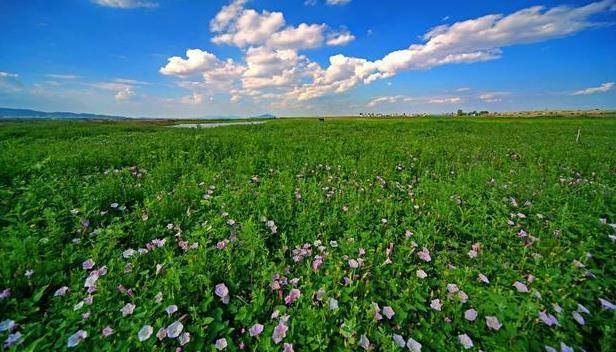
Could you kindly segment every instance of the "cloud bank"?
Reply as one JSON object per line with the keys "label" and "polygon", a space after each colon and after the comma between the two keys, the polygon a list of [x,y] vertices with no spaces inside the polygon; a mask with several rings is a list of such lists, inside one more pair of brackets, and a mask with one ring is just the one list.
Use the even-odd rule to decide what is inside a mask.
{"label": "cloud bank", "polygon": [[[323,66],[309,58],[306,51],[327,45],[340,46],[350,44],[356,38],[348,29],[334,29],[323,23],[301,23],[297,25],[288,24],[282,12],[259,11],[246,8],[246,0],[236,0],[223,7],[209,23],[213,44],[237,47],[242,51],[242,60],[221,59],[213,53],[199,49],[188,49],[184,56],[173,56],[160,70],[161,74],[179,77],[183,85],[215,92],[228,93],[231,103],[247,99],[273,102],[280,105],[286,102],[305,101],[346,92],[355,87],[415,70],[425,70],[444,65],[477,63],[501,58],[506,47],[540,42],[568,36],[603,25],[593,20],[593,16],[614,10],[615,0],[604,0],[577,7],[567,6],[546,7],[534,6],[509,14],[492,14],[451,24],[440,25],[427,31],[419,42],[389,53],[374,61],[359,57],[352,57],[341,54],[331,56],[327,65]],[[485,102],[495,102],[503,95],[497,92],[480,97]],[[434,104],[451,103],[455,101],[434,99]],[[185,83],[195,77],[202,77],[200,82]],[[346,1],[328,1],[332,6]],[[581,91],[573,94],[593,94]]]}

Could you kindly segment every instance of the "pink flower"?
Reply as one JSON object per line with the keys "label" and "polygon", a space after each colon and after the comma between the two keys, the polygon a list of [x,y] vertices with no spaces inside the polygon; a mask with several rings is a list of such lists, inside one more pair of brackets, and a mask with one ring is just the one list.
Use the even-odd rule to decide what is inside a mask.
{"label": "pink flower", "polygon": [[469,309],[464,312],[464,318],[469,321],[473,321],[476,319],[477,315],[477,311],[474,309]]}
{"label": "pink flower", "polygon": [[276,344],[280,343],[286,336],[286,333],[288,329],[288,327],[281,322],[279,322],[279,324],[275,327],[273,332],[272,339]]}
{"label": "pink flower", "polygon": [[67,286],[63,286],[55,291],[54,296],[63,296],[68,292],[69,288]]}
{"label": "pink flower", "polygon": [[462,345],[465,349],[469,349],[473,347],[474,345],[470,337],[466,334],[461,334],[463,335],[458,335],[458,340]]}
{"label": "pink flower", "polygon": [[9,334],[3,345],[4,349],[8,349],[14,345],[15,345],[20,342],[22,338],[22,334],[19,332],[14,332],[16,333]]}
{"label": "pink flower", "polygon": [[293,345],[288,343],[284,343],[283,346],[283,352],[294,352]]}
{"label": "pink flower", "polygon": [[0,332],[8,331],[10,332],[14,330],[19,325],[15,323],[15,321],[8,319],[7,319],[0,322]]}
{"label": "pink flower", "polygon": [[219,241],[216,246],[217,248],[221,250],[225,248],[227,245],[227,240],[222,240],[224,241]]}
{"label": "pink flower", "polygon": [[102,329],[102,335],[105,337],[107,337],[113,334],[114,330],[109,326],[106,326],[106,327]]}
{"label": "pink flower", "polygon": [[427,273],[423,270],[422,269],[418,269],[416,272],[416,276],[421,279],[423,279],[427,277]]}
{"label": "pink flower", "polygon": [[585,324],[585,320],[584,319],[578,311],[574,311],[573,313],[572,311],[572,316],[577,323],[581,325],[583,325]]}
{"label": "pink flower", "polygon": [[162,340],[166,338],[167,336],[167,329],[163,327],[159,329],[156,335],[156,337],[159,339],[157,340]]}
{"label": "pink flower", "polygon": [[538,314],[539,319],[547,325],[549,326],[558,325],[558,321],[554,316],[550,314],[546,314],[546,312],[544,311],[540,311]]}
{"label": "pink flower", "polygon": [[134,310],[136,306],[135,305],[131,303],[128,303],[120,309],[123,315],[124,316],[133,314]]}
{"label": "pink flower", "polygon": [[183,334],[179,336],[178,340],[180,344],[180,346],[183,346],[186,345],[189,341],[190,343],[191,337],[190,333],[186,332],[183,333]]}
{"label": "pink flower", "polygon": [[389,306],[385,306],[382,311],[386,318],[390,320],[392,319],[395,314],[395,311]]}
{"label": "pink flower", "polygon": [[293,303],[295,300],[301,296],[301,291],[298,289],[294,289],[296,288],[292,289],[291,290],[287,296],[285,298],[285,304],[289,305]]}
{"label": "pink flower", "polygon": [[95,263],[94,262],[92,259],[88,259],[82,263],[82,266],[84,270],[89,270],[93,268]]}
{"label": "pink flower", "polygon": [[86,331],[82,330],[78,330],[77,332],[69,337],[67,341],[67,347],[71,348],[77,346],[79,343],[87,338],[88,334]]}
{"label": "pink flower", "polygon": [[359,262],[357,260],[353,259],[349,259],[348,262],[349,267],[353,269],[358,268],[359,266]]}
{"label": "pink flower", "polygon": [[393,339],[396,345],[401,348],[404,348],[406,344],[406,342],[402,336],[400,335],[394,334],[393,337]]}
{"label": "pink flower", "polygon": [[177,312],[178,309],[177,305],[169,305],[165,310],[168,315],[169,316],[170,316],[174,313]]}
{"label": "pink flower", "polygon": [[218,350],[222,350],[226,348],[227,346],[227,342],[225,338],[221,338],[217,340],[215,344],[215,348]]}
{"label": "pink flower", "polygon": [[613,304],[609,301],[605,299],[601,298],[599,298],[599,301],[603,309],[614,310],[616,309],[616,305]]}
{"label": "pink flower", "polygon": [[228,304],[230,299],[229,295],[229,291],[225,284],[221,283],[215,286],[215,294],[220,297],[223,303],[224,304]]}
{"label": "pink flower", "polygon": [[480,273],[478,275],[478,279],[482,282],[488,284],[490,282],[488,278],[484,274]]}
{"label": "pink flower", "polygon": [[440,299],[435,299],[431,301],[430,306],[433,309],[439,311],[441,311],[442,305],[442,303]]}
{"label": "pink flower", "polygon": [[152,326],[148,325],[144,325],[139,331],[138,333],[138,337],[139,341],[145,341],[149,339],[153,332],[153,330]]}
{"label": "pink flower", "polygon": [[0,292],[0,300],[3,300],[11,296],[11,289],[9,288],[5,288],[4,290]]}
{"label": "pink flower", "polygon": [[459,299],[462,303],[466,303],[468,300],[468,296],[465,292],[460,290],[457,294]]}
{"label": "pink flower", "polygon": [[412,338],[409,338],[407,342],[406,347],[412,352],[421,352],[422,346],[420,343]]}
{"label": "pink flower", "polygon": [[486,316],[485,318],[487,327],[490,329],[497,331],[501,328],[502,324],[500,324],[499,320],[494,316]]}
{"label": "pink flower", "polygon": [[430,254],[428,250],[424,247],[422,250],[417,253],[418,257],[422,260],[426,262],[430,262],[431,260]]}
{"label": "pink flower", "polygon": [[261,334],[263,332],[264,328],[264,327],[262,324],[256,323],[249,329],[249,333],[251,337],[257,336]]}
{"label": "pink flower", "polygon": [[515,281],[513,285],[517,290],[519,292],[526,293],[530,292],[529,291],[526,285],[518,281]]}
{"label": "pink flower", "polygon": [[312,264],[312,268],[315,272],[319,270],[323,263],[323,257],[318,255],[316,255],[314,260]]}
{"label": "pink flower", "polygon": [[364,334],[360,336],[359,345],[361,347],[365,350],[372,350],[373,347],[372,346],[369,340],[365,334]]}
{"label": "pink flower", "polygon": [[169,325],[166,329],[166,335],[170,338],[175,338],[179,336],[183,330],[183,324],[179,321],[175,321],[175,322]]}

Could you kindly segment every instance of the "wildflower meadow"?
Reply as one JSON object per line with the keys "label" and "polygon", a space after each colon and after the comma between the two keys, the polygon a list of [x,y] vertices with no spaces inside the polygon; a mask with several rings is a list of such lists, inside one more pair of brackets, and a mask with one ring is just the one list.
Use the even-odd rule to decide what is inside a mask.
{"label": "wildflower meadow", "polygon": [[159,122],[135,121],[105,122],[54,121],[0,122],[0,339],[4,350],[21,351],[558,351],[614,351],[616,347],[616,120],[610,117],[522,118],[315,119],[281,119],[260,124],[198,129],[170,128]]}

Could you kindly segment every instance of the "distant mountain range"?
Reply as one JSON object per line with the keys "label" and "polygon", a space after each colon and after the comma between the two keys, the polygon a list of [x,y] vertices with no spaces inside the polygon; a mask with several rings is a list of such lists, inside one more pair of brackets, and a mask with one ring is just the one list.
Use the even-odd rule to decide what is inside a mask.
{"label": "distant mountain range", "polygon": [[[45,112],[27,109],[0,108],[0,119],[73,119],[96,120],[113,120],[136,119],[131,117],[107,115],[87,113],[59,112]],[[208,116],[200,118],[205,120],[216,119],[241,119],[246,117],[236,116]],[[269,114],[261,114],[263,115],[253,116],[248,118],[271,119],[277,118],[275,115]],[[142,117],[145,119],[153,119],[151,118]]]}
{"label": "distant mountain range", "polygon": [[87,113],[57,112],[45,112],[27,109],[0,108],[0,119],[88,119],[111,120],[118,120],[127,119],[127,117],[95,114]]}

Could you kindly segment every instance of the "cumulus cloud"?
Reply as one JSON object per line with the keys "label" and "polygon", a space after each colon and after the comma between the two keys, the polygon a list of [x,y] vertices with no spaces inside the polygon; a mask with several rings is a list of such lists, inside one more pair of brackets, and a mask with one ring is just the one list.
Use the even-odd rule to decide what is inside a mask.
{"label": "cumulus cloud", "polygon": [[[159,70],[162,74],[184,77],[198,74],[202,76],[206,85],[222,88],[230,95],[232,101],[239,101],[244,97],[282,101],[304,101],[332,94],[342,93],[357,86],[392,77],[405,71],[426,70],[442,65],[472,63],[499,59],[503,54],[503,48],[514,45],[534,43],[567,36],[600,25],[592,20],[592,16],[611,10],[616,0],[604,0],[577,7],[559,6],[548,8],[540,6],[529,7],[508,15],[493,14],[432,28],[423,35],[420,43],[413,44],[404,49],[391,52],[374,61],[358,57],[349,57],[342,54],[331,56],[328,64],[323,66],[313,61],[302,51],[327,45],[344,45],[355,39],[352,33],[344,29],[340,31],[331,30],[326,24],[314,24],[302,23],[296,26],[287,24],[283,14],[279,12],[260,11],[245,8],[246,0],[236,0],[223,7],[210,23],[214,43],[232,45],[240,48],[243,58],[237,62],[220,59],[210,52],[194,49],[187,50],[185,58],[175,56],[168,59],[168,63]],[[435,97],[424,102],[432,104],[454,104],[460,102],[460,97]],[[502,97],[502,92],[487,92],[478,98],[491,103]],[[349,1],[327,1],[333,5]],[[392,100],[384,99],[373,104]]]}
{"label": "cumulus cloud", "polygon": [[423,35],[424,43],[411,45],[408,49],[398,50],[385,55],[382,59],[371,62],[363,59],[338,56],[333,62],[330,58],[330,68],[322,71],[327,74],[333,66],[343,63],[347,66],[345,72],[349,73],[354,71],[355,75],[341,75],[341,82],[329,82],[329,88],[318,84],[322,81],[330,81],[326,79],[317,79],[311,84],[300,87],[293,94],[300,99],[309,99],[333,92],[340,92],[353,87],[360,83],[368,84],[378,79],[389,78],[401,72],[411,70],[426,70],[440,65],[468,63],[493,60],[501,57],[503,47],[520,44],[533,43],[566,36],[599,25],[590,20],[591,16],[610,9],[614,0],[604,0],[580,7],[558,6],[550,9],[540,6],[530,7],[506,16],[499,14],[489,15],[448,25],[437,26]]}
{"label": "cumulus cloud", "polygon": [[186,52],[186,59],[176,56],[169,58],[167,65],[160,69],[160,73],[167,75],[185,76],[210,70],[218,66],[220,66],[221,62],[214,54],[198,49],[188,49]]}
{"label": "cumulus cloud", "polygon": [[326,44],[330,46],[342,46],[347,44],[355,40],[355,36],[348,31],[344,30],[345,31],[337,32],[333,32],[328,35],[328,38]]}
{"label": "cumulus cloud", "polygon": [[323,33],[326,27],[325,25],[311,24],[311,25],[303,23],[296,27],[290,27],[278,32],[272,34],[271,38],[269,38],[267,42],[268,46],[276,48],[305,49],[316,48],[322,45],[324,38]]}
{"label": "cumulus cloud", "polygon": [[280,12],[271,12],[266,10],[259,12],[253,9],[244,9],[245,0],[235,0],[222,8],[210,22],[210,29],[215,35],[212,39],[212,43],[232,45],[241,48],[260,46],[265,46],[276,49],[311,49],[321,47],[327,35],[329,45],[343,45],[355,39],[350,32],[346,31],[335,39],[336,32],[329,33],[326,24],[312,24],[302,23],[296,26],[287,25],[284,15]]}
{"label": "cumulus cloud", "polygon": [[142,0],[92,0],[92,2],[101,6],[108,7],[125,9],[138,8],[154,8],[158,6],[157,2]]}
{"label": "cumulus cloud", "polygon": [[577,91],[571,94],[571,95],[575,96],[582,95],[590,95],[598,93],[602,93],[606,92],[610,90],[614,87],[615,83],[613,82],[606,82],[597,87],[592,87]]}

